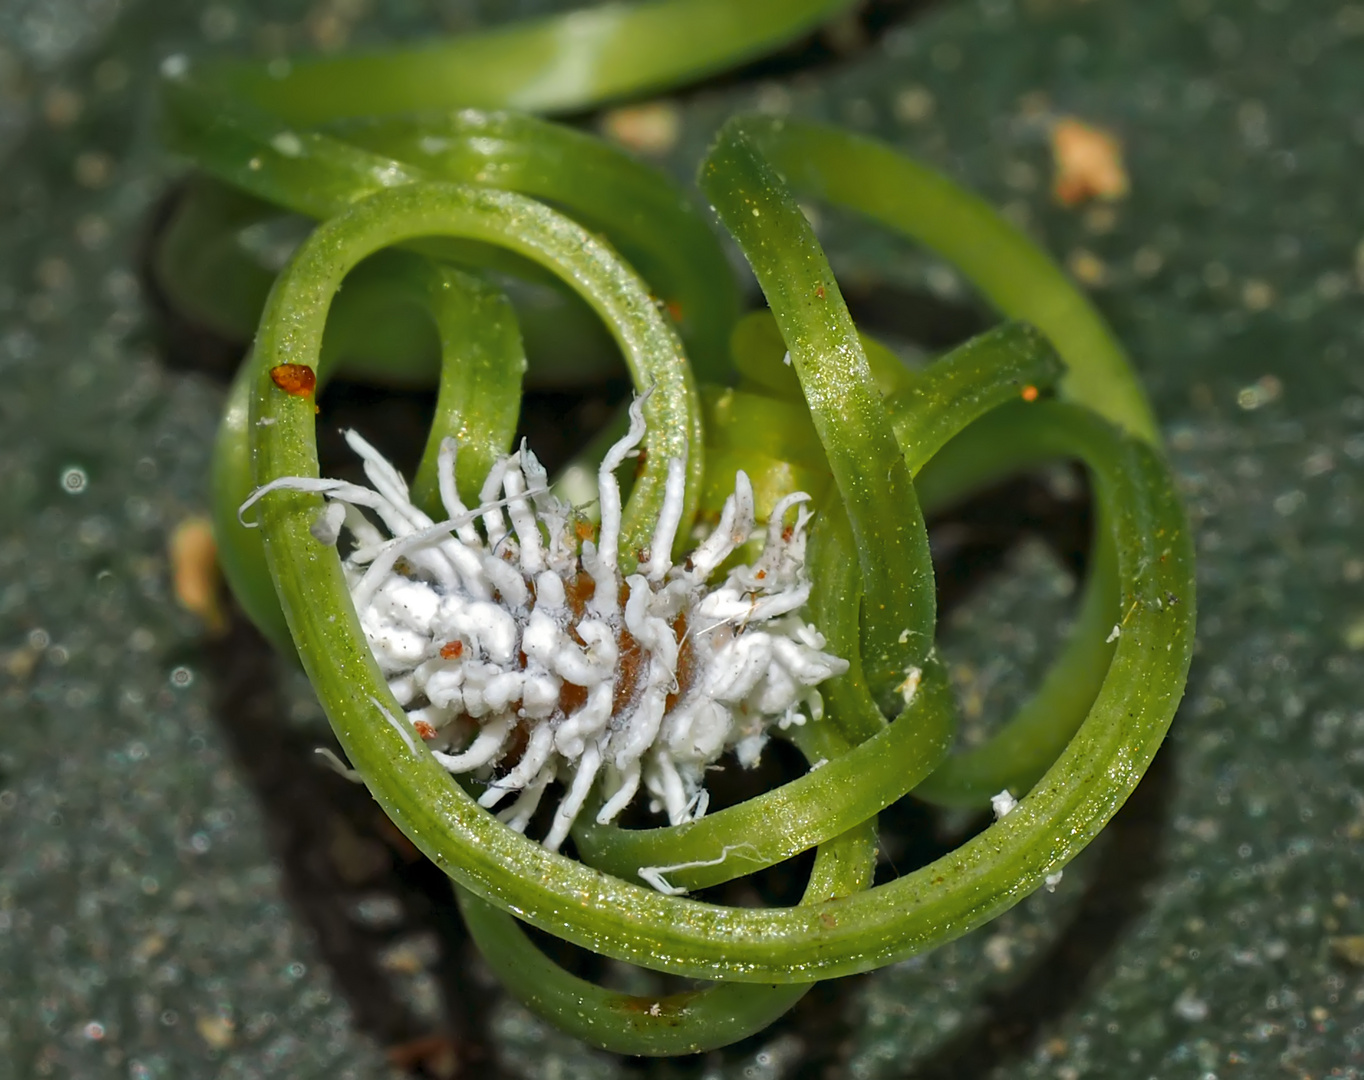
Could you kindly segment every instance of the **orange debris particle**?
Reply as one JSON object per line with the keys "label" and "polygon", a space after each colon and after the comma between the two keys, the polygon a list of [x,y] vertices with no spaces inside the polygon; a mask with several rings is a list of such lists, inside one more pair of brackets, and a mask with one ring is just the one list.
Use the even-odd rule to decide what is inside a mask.
{"label": "orange debris particle", "polygon": [[310,366],[298,364],[282,364],[271,368],[270,375],[275,385],[292,396],[308,396],[314,392],[316,384],[316,374]]}
{"label": "orange debris particle", "polygon": [[180,606],[203,621],[212,633],[217,634],[225,630],[226,620],[220,600],[216,559],[216,546],[208,518],[192,517],[181,522],[171,534],[168,547],[174,594]]}
{"label": "orange debris particle", "polygon": [[435,738],[437,734],[436,728],[428,722],[423,720],[415,720],[413,724],[414,729],[421,739],[425,741],[429,741]]}
{"label": "orange debris particle", "polygon": [[1127,196],[1130,185],[1123,161],[1121,145],[1113,135],[1073,118],[1066,118],[1056,122],[1051,131],[1051,141],[1055,171],[1053,193],[1058,202],[1065,206],[1074,206],[1091,199],[1113,201]]}
{"label": "orange debris particle", "polygon": [[462,641],[454,640],[442,646],[439,651],[442,658],[447,659],[455,659],[461,656],[464,648]]}
{"label": "orange debris particle", "polygon": [[681,111],[675,103],[668,101],[655,101],[608,110],[602,118],[602,130],[607,137],[637,153],[658,156],[668,153],[675,147],[681,132]]}
{"label": "orange debris particle", "polygon": [[1021,392],[1022,399],[1026,402],[1030,403],[1036,401],[1039,395],[1038,387],[1032,385],[1026,385]]}

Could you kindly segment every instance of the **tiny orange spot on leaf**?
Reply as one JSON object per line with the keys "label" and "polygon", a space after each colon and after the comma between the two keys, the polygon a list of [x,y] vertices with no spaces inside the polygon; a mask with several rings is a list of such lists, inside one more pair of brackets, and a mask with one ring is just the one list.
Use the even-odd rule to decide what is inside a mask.
{"label": "tiny orange spot on leaf", "polygon": [[269,373],[275,385],[291,396],[308,396],[314,392],[316,385],[316,375],[313,369],[307,365],[289,363],[274,366]]}
{"label": "tiny orange spot on leaf", "polygon": [[1038,388],[1034,385],[1025,385],[1021,392],[1021,397],[1026,402],[1033,402],[1037,400],[1039,395]]}

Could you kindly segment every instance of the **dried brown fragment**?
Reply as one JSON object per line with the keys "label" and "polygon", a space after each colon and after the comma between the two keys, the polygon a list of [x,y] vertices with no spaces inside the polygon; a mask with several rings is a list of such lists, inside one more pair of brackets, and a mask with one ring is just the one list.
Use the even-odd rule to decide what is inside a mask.
{"label": "dried brown fragment", "polygon": [[586,704],[588,696],[588,689],[570,682],[564,681],[561,685],[558,704],[561,711],[565,716],[571,716]]}
{"label": "dried brown fragment", "polygon": [[311,395],[316,387],[316,374],[309,365],[287,363],[274,366],[269,373],[275,385],[291,396],[305,397]]}
{"label": "dried brown fragment", "polygon": [[414,729],[421,739],[425,741],[430,741],[437,737],[437,731],[435,727],[425,720],[414,720],[413,725]]}
{"label": "dried brown fragment", "polygon": [[1123,161],[1121,145],[1112,134],[1073,118],[1064,118],[1055,123],[1050,133],[1055,171],[1053,194],[1062,206],[1075,206],[1092,199],[1112,201],[1125,197],[1131,187]]}
{"label": "dried brown fragment", "polygon": [[215,1050],[224,1050],[232,1046],[235,1038],[235,1023],[231,1018],[215,1015],[201,1015],[196,1018],[195,1025],[196,1031],[208,1046]]}
{"label": "dried brown fragment", "polygon": [[690,687],[695,666],[695,656],[691,638],[688,633],[688,624],[685,613],[679,613],[671,626],[679,645],[676,673],[676,688],[667,698],[665,704],[665,712],[670,712]]}
{"label": "dried brown fragment", "polygon": [[675,103],[668,101],[652,101],[608,110],[602,117],[602,131],[607,137],[633,151],[640,154],[660,156],[672,150],[676,144],[681,131],[681,112]]}
{"label": "dried brown fragment", "polygon": [[208,518],[195,516],[184,520],[172,532],[168,546],[174,594],[180,606],[203,621],[212,634],[220,634],[226,629],[226,620],[221,603],[215,543]]}

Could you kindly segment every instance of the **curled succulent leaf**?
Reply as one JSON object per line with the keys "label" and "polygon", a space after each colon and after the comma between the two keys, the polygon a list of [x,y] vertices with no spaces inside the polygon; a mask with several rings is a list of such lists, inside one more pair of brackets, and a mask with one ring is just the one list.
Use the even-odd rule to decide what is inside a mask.
{"label": "curled succulent leaf", "polygon": [[[1182,693],[1192,647],[1194,601],[1190,537],[1141,388],[1103,320],[1046,256],[975,197],[884,146],[809,122],[741,116],[723,128],[700,168],[700,186],[752,267],[771,313],[746,317],[723,251],[698,210],[664,178],[584,134],[502,108],[570,109],[715,69],[797,33],[842,4],[661,0],[545,21],[396,56],[315,61],[280,72],[175,63],[166,82],[169,139],[204,172],[168,233],[157,263],[177,300],[223,328],[260,318],[253,348],[230,396],[215,456],[215,526],[225,574],[252,619],[303,663],[351,764],[395,823],[451,878],[473,936],[513,994],[582,1039],[625,1054],[686,1054],[741,1039],[782,1015],[815,980],[869,970],[928,950],[992,918],[1056,876],[1123,803],[1155,753]],[[1034,698],[985,745],[954,754],[955,705],[935,649],[935,591],[923,514],[1020,470],[1059,457],[1086,467],[1099,509],[1088,578],[1073,634]],[[1012,321],[913,371],[857,331],[796,194],[855,209],[951,261]],[[633,415],[572,467],[594,508],[557,495],[528,445],[510,452],[523,374],[573,364],[575,340],[614,341],[636,385]],[[319,478],[315,393],[338,371],[440,385],[435,419],[413,487],[357,435],[370,486]],[[905,795],[997,811],[989,829],[932,864],[873,887],[877,813]],[[705,982],[692,992],[650,1000],[603,990],[562,969],[527,941],[521,922],[615,959]],[[704,772],[727,752],[749,759],[769,736],[794,742],[810,771],[738,804],[707,814]],[[814,848],[817,856],[798,906],[735,909],[686,894],[751,874]],[[237,241],[244,231],[285,223],[297,242],[281,269]],[[667,821],[626,829],[613,820],[641,787]],[[544,837],[524,836],[539,802],[558,784]],[[643,454],[626,498],[615,471],[638,447]],[[722,8],[731,34],[691,32]],[[679,30],[666,56],[648,44],[660,26]]]}

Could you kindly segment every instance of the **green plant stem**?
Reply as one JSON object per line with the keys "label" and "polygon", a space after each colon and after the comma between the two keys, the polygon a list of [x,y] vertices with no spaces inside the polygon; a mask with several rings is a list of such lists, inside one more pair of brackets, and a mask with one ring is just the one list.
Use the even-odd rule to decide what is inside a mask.
{"label": "green plant stem", "polygon": [[436,520],[444,516],[439,493],[438,458],[444,438],[457,440],[456,485],[464,505],[478,505],[482,482],[498,459],[509,452],[518,419],[522,377],[528,367],[515,312],[505,294],[478,278],[449,267],[432,266],[429,302],[437,315],[443,361],[435,411],[423,454],[412,484],[413,501]]}
{"label": "green plant stem", "polygon": [[[796,1004],[810,988],[809,984],[791,983],[768,985],[745,983],[712,984],[669,996],[641,997],[606,990],[567,972],[533,945],[516,919],[455,885],[461,912],[485,960],[506,986],[523,1004],[588,1043],[616,1053],[658,1056],[697,1053],[728,1044],[762,1030]],[[868,816],[845,833],[820,845],[801,903],[810,905],[870,887],[878,851],[874,820]],[[684,861],[683,853],[659,845],[650,856]],[[670,869],[668,879],[679,886],[690,868]],[[833,754],[849,748],[832,743],[824,748]]]}
{"label": "green plant stem", "polygon": [[327,129],[352,145],[399,160],[417,163],[435,178],[491,186],[530,195],[560,207],[583,226],[606,237],[649,284],[674,319],[698,379],[715,381],[727,377],[728,334],[738,314],[739,294],[730,265],[714,235],[689,197],[656,170],[633,160],[616,147],[575,130],[519,114],[464,109],[457,112],[346,121]]}
{"label": "green plant stem", "polygon": [[871,818],[913,788],[945,758],[952,735],[950,701],[945,679],[935,668],[898,719],[858,747],[849,747],[832,725],[814,723],[805,735],[813,758],[826,764],[772,790],[687,824],[644,830],[631,830],[593,823],[585,813],[573,834],[581,859],[591,866],[627,880],[640,880],[639,869],[670,864],[720,862],[682,868],[668,875],[671,883],[690,890],[707,887],[755,872],[822,843]]}
{"label": "green plant stem", "polygon": [[[1108,519],[1116,510],[1104,502],[1105,489],[1096,483],[1096,522],[1085,588],[1065,646],[1033,696],[984,744],[952,755],[913,792],[925,801],[954,806],[984,806],[1000,790],[1022,795],[1031,789],[1072,738],[1102,685],[1114,648],[1110,635],[1119,618],[1119,592],[1115,551]],[[1028,405],[1006,405],[957,436],[923,469],[921,486],[927,507],[943,506],[966,492],[1050,460],[1083,457],[1083,444],[1065,427],[1051,430],[1037,420]],[[1011,457],[1002,460],[996,449],[1003,444],[1011,447]]]}
{"label": "green plant stem", "polygon": [[612,3],[487,30],[405,50],[283,61],[268,66],[227,63],[204,65],[204,78],[230,95],[246,97],[294,124],[314,125],[337,117],[387,114],[460,107],[511,108],[527,112],[578,111],[611,99],[666,88],[731,66],[791,41],[852,4],[847,0],[656,0],[644,3]]}
{"label": "green plant stem", "polygon": [[[191,79],[166,83],[164,125],[169,143],[215,177],[267,202],[316,219],[326,219],[368,195],[409,182],[447,180],[548,198],[594,231],[599,231],[646,275],[657,295],[677,315],[679,332],[702,378],[725,378],[727,337],[737,309],[737,290],[721,247],[688,198],[660,174],[613,147],[565,127],[524,116],[463,110],[455,115],[349,123],[337,128],[341,135],[292,128],[274,116],[228,101]],[[544,286],[558,281],[533,262],[503,247],[457,238],[422,238],[408,243],[435,258],[526,277]],[[172,268],[217,256],[203,272],[220,272],[233,251],[209,227],[212,220],[196,220],[173,231],[178,258],[161,278],[168,280]],[[544,367],[562,347],[567,315],[582,324],[580,301],[561,298],[543,313],[534,304],[521,307],[536,339],[547,338]],[[240,283],[220,304],[205,298],[212,323],[237,325],[243,306],[260,286],[263,271],[238,254],[228,279]],[[557,338],[537,328],[547,317],[558,321]],[[239,225],[245,211],[234,206],[226,223]],[[378,343],[384,356],[395,351]]]}
{"label": "green plant stem", "polygon": [[1066,369],[1048,339],[1027,323],[1007,323],[963,343],[926,369],[909,388],[888,397],[885,404],[910,474],[917,475],[947,443],[969,428],[972,423],[1003,405],[1021,400],[1039,400],[1065,378]]}
{"label": "green plant stem", "polygon": [[[616,3],[386,55],[198,66],[166,83],[166,126],[173,144],[241,195],[200,180],[182,204],[156,262],[172,297],[213,326],[241,328],[265,302],[254,350],[234,385],[215,452],[215,511],[224,568],[245,607],[275,641],[296,648],[346,753],[392,820],[453,879],[462,910],[491,967],[524,1003],[590,1043],[619,1053],[682,1054],[711,1049],[760,1030],[797,1001],[813,980],[865,971],[939,945],[1001,913],[1058,870],[1097,833],[1130,793],[1162,740],[1182,691],[1192,649],[1194,599],[1190,537],[1140,385],[1096,311],[1045,255],[976,198],[878,144],[802,121],[746,117],[728,123],[702,166],[701,186],[752,266],[771,310],[738,321],[735,285],[722,249],[688,199],[652,171],[586,135],[527,117],[452,106],[572,109],[699,75],[804,32],[847,0],[655,0]],[[436,456],[444,436],[459,440],[458,488],[474,504],[484,475],[510,445],[527,352],[569,352],[544,332],[548,312],[557,334],[593,344],[604,323],[646,399],[645,453],[629,490],[617,553],[626,574],[651,540],[670,460],[688,459],[680,537],[701,507],[713,515],[740,467],[752,476],[760,519],[789,491],[810,491],[819,510],[809,539],[810,614],[849,672],[822,685],[827,716],[784,731],[812,765],[804,777],[684,826],[635,830],[577,822],[578,863],[547,851],[483,811],[413,734],[362,633],[337,550],[313,538],[321,497],[277,489],[258,503],[259,533],[240,529],[234,511],[257,485],[317,474],[314,392],[291,393],[270,376],[280,363],[313,368],[319,388],[338,369],[409,382],[440,378],[436,416],[414,484],[415,500],[437,516]],[[1062,456],[1087,467],[1098,506],[1090,574],[1072,635],[1035,696],[986,745],[948,757],[956,713],[933,643],[936,605],[923,514],[1024,466]],[[943,255],[1014,322],[974,339],[924,371],[912,371],[856,329],[794,192],[850,207]],[[1003,787],[1027,794],[1013,811],[946,857],[875,888],[876,814],[908,791],[948,805],[978,806]],[[718,983],[656,1000],[614,993],[575,977],[535,948],[521,923],[644,968]],[[815,846],[817,858],[799,906],[736,909],[675,896],[769,867]],[[274,268],[243,242],[247,231],[292,228],[275,207],[322,220],[262,298]],[[590,487],[594,457],[579,459],[567,484]],[[687,353],[701,376],[720,385],[698,395]]]}
{"label": "green plant stem", "polygon": [[[416,501],[431,513],[441,516],[436,489],[436,459],[441,439],[450,434],[461,441],[456,478],[462,497],[475,502],[482,480],[495,459],[508,450],[516,424],[521,377],[526,365],[513,312],[498,292],[474,277],[407,252],[383,251],[364,261],[346,280],[366,282],[380,277],[383,291],[421,309],[422,316],[434,324],[443,360],[435,416],[414,486]],[[245,364],[229,390],[229,402],[215,440],[212,471],[215,534],[221,570],[248,617],[286,655],[293,648],[267,567],[261,533],[241,528],[236,511],[254,489],[249,412],[251,379]],[[316,393],[339,371],[351,366],[341,358],[351,319],[364,314],[364,304],[352,306],[344,319],[328,318],[316,378]]]}
{"label": "green plant stem", "polygon": [[862,663],[874,700],[885,715],[895,715],[906,705],[932,647],[935,600],[926,530],[913,488],[857,334],[828,263],[802,211],[748,137],[743,121],[726,124],[703,164],[698,181],[748,259],[783,335],[850,522],[864,586]]}
{"label": "green plant stem", "polygon": [[[662,896],[557,856],[504,827],[470,800],[420,745],[414,747],[380,710],[397,713],[360,630],[334,549],[320,549],[308,530],[320,500],[281,492],[261,504],[271,568],[299,651],[346,751],[390,816],[461,886],[540,927],[607,955],[678,974],[753,982],[795,982],[871,969],[942,942],[996,915],[1032,890],[1092,837],[1128,795],[1167,729],[1190,658],[1193,605],[1190,546],[1181,510],[1160,460],[1141,443],[1116,437],[1109,427],[1081,410],[1041,403],[1033,408],[1040,423],[1072,427],[1111,506],[1126,621],[1102,689],[1075,738],[1018,810],[947,857],[886,885],[822,904],[779,910],[733,909]],[[359,259],[378,243],[419,232],[471,228],[490,236],[510,210],[521,251],[554,248],[563,228],[536,229],[541,217],[513,197],[436,186],[390,192],[325,225],[303,248],[278,283],[257,342],[254,414],[275,421],[257,435],[257,481],[317,473],[311,404],[278,391],[267,375],[274,363],[315,360],[328,300],[350,259]],[[659,417],[665,431],[690,432],[684,415]],[[611,318],[641,318],[605,299]],[[649,464],[668,456],[654,449]]]}
{"label": "green plant stem", "polygon": [[[156,280],[174,307],[197,323],[232,341],[250,342],[279,266],[314,223],[299,215],[286,214],[262,200],[208,177],[195,177],[179,199],[153,256]],[[428,386],[438,381],[441,341],[426,315],[427,292],[419,282],[414,289],[397,260],[401,252],[381,252],[356,268],[331,307],[323,358],[338,361],[347,378],[393,386]],[[599,319],[582,301],[547,286],[503,276],[497,282],[513,298],[527,353],[537,359],[528,377],[537,385],[564,385],[601,378],[618,364],[615,346]]]}
{"label": "green plant stem", "polygon": [[743,117],[744,130],[796,191],[847,207],[924,246],[950,262],[1004,315],[1035,324],[1052,342],[1070,369],[1062,384],[1065,395],[1156,445],[1159,441],[1158,428],[1142,388],[1121,347],[1094,307],[1047,255],[980,198],[882,144],[836,129],[803,120]]}

